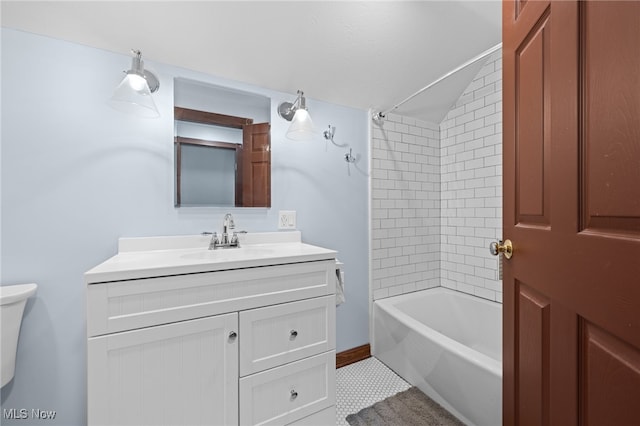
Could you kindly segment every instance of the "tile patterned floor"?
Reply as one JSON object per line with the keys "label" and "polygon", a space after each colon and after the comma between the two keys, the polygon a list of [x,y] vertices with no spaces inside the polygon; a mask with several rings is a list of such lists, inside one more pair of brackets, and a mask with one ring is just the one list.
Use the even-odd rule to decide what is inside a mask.
{"label": "tile patterned floor", "polygon": [[372,357],[338,369],[336,372],[337,426],[348,426],[346,415],[358,412],[358,411],[399,392],[409,389],[412,386],[397,375],[376,358]]}

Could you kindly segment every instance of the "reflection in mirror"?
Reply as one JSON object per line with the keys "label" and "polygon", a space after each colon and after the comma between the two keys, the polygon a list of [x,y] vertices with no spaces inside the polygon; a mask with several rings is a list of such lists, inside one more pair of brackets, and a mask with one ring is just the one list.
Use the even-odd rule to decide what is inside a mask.
{"label": "reflection in mirror", "polygon": [[[176,79],[175,88],[174,128],[175,132],[175,206],[180,207],[201,206],[270,207],[270,123],[270,99],[266,97],[209,85],[188,80]],[[229,112],[236,114],[243,112],[248,115],[230,115]],[[267,122],[254,124],[256,119]]]}
{"label": "reflection in mirror", "polygon": [[179,206],[205,206],[209,205],[226,206],[235,206],[235,178],[236,150],[237,144],[231,144],[227,147],[202,144],[186,138],[177,137],[176,144],[176,157],[180,159],[177,163],[177,178],[182,183],[178,187],[177,201]]}

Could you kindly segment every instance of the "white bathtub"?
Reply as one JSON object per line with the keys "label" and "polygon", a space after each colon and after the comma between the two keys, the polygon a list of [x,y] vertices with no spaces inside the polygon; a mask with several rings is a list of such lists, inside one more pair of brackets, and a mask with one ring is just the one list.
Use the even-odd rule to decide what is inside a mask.
{"label": "white bathtub", "polygon": [[502,309],[500,304],[444,288],[440,287],[375,301],[373,310],[374,320],[373,354],[408,382],[416,386],[468,425],[497,426],[502,424]]}

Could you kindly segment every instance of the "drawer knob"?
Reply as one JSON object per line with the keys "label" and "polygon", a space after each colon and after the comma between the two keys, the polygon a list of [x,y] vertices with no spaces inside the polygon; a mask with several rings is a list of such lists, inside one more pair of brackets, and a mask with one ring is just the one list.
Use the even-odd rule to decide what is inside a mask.
{"label": "drawer knob", "polygon": [[290,337],[291,339],[295,339],[297,337],[298,333],[296,330],[291,330],[290,333]]}
{"label": "drawer knob", "polygon": [[231,331],[228,336],[230,341],[232,341],[236,339],[237,337],[237,333],[235,331]]}
{"label": "drawer knob", "polygon": [[295,400],[298,396],[297,390],[296,392],[295,389],[290,390],[291,400]]}

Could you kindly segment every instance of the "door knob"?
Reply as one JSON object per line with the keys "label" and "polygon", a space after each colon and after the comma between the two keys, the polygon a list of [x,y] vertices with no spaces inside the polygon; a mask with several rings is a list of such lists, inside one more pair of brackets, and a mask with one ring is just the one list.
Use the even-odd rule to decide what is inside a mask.
{"label": "door knob", "polygon": [[495,256],[496,256],[502,253],[506,259],[510,259],[513,254],[513,247],[512,243],[508,238],[504,242],[501,240],[497,242],[493,242],[489,245],[490,253]]}

